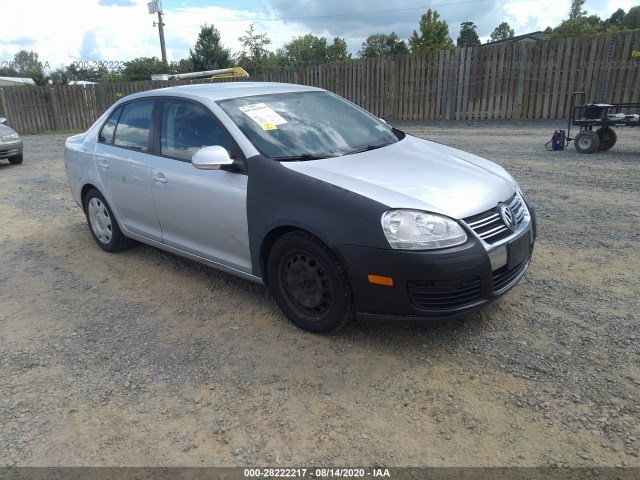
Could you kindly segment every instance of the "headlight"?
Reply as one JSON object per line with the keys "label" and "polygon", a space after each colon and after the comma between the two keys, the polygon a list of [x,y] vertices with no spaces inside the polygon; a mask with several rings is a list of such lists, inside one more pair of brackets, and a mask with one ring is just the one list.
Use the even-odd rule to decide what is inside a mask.
{"label": "headlight", "polygon": [[456,222],[444,216],[425,212],[410,210],[389,210],[382,215],[382,227],[390,246],[395,249],[419,250],[430,249],[435,249],[454,246],[466,242],[467,236],[463,228]]}
{"label": "headlight", "polygon": [[16,133],[13,133],[2,136],[0,139],[3,142],[8,142],[15,141],[20,139],[19,135]]}

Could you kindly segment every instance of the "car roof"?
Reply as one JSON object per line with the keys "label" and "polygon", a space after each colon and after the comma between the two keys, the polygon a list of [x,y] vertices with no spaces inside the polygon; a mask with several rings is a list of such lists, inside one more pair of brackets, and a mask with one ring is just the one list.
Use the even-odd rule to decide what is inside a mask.
{"label": "car roof", "polygon": [[126,97],[128,99],[153,96],[177,96],[195,99],[207,99],[215,101],[248,96],[303,91],[324,91],[318,88],[294,84],[270,82],[242,82],[230,82],[186,85],[163,88],[149,91],[142,92]]}

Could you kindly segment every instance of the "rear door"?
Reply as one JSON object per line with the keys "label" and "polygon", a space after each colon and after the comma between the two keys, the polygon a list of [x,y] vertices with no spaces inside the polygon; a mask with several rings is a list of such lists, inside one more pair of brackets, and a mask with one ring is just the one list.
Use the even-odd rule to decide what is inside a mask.
{"label": "rear door", "polygon": [[151,189],[151,180],[150,165],[154,157],[149,153],[151,144],[150,129],[155,103],[154,98],[130,102],[116,109],[101,130],[95,152],[96,167],[104,186],[107,199],[126,230],[161,242],[160,226],[155,210]]}
{"label": "rear door", "polygon": [[207,108],[195,102],[179,99],[167,98],[162,103],[162,113],[157,116],[160,126],[159,140],[156,146],[159,150],[159,155],[155,157],[151,171],[153,196],[156,210],[162,231],[162,241],[166,244],[246,273],[251,273],[246,206],[247,176],[245,172],[224,170],[198,170],[191,163],[192,154],[204,146],[219,145],[236,155],[242,155],[232,138]]}

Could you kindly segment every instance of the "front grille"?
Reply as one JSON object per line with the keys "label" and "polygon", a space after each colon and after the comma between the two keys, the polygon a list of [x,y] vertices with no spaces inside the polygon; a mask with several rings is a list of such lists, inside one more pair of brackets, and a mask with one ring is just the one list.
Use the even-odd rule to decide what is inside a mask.
{"label": "front grille", "polygon": [[[493,244],[510,236],[514,232],[506,226],[500,214],[500,209],[502,203],[490,210],[470,217],[465,218],[464,221],[482,240],[489,244]],[[526,208],[519,195],[516,194],[505,202],[511,209],[517,221],[516,226],[521,224],[525,217],[526,212]]]}
{"label": "front grille", "polygon": [[528,257],[510,271],[507,266],[502,267],[494,272],[492,282],[494,293],[498,294],[518,278],[524,271],[527,267],[530,258]]}
{"label": "front grille", "polygon": [[459,308],[474,304],[481,299],[481,282],[479,277],[475,276],[462,279],[439,281],[412,281],[408,282],[408,290],[411,301],[417,308],[425,310],[447,310]]}

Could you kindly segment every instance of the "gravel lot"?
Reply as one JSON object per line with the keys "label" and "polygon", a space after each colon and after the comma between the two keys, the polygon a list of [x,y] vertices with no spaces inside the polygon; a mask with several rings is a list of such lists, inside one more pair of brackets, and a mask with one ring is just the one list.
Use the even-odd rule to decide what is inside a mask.
{"label": "gravel lot", "polygon": [[265,288],[141,245],[118,255],[103,253],[94,243],[80,208],[73,203],[66,183],[63,161],[65,135],[25,136],[25,163],[20,166],[0,165],[0,466],[640,466],[640,326],[639,200],[640,129],[618,130],[619,142],[611,151],[581,156],[572,147],[564,152],[548,152],[542,147],[561,122],[412,123],[398,126],[411,133],[480,154],[502,164],[516,177],[538,209],[539,235],[531,269],[515,289],[487,309],[438,328],[357,322],[331,336],[310,335],[288,323]]}

